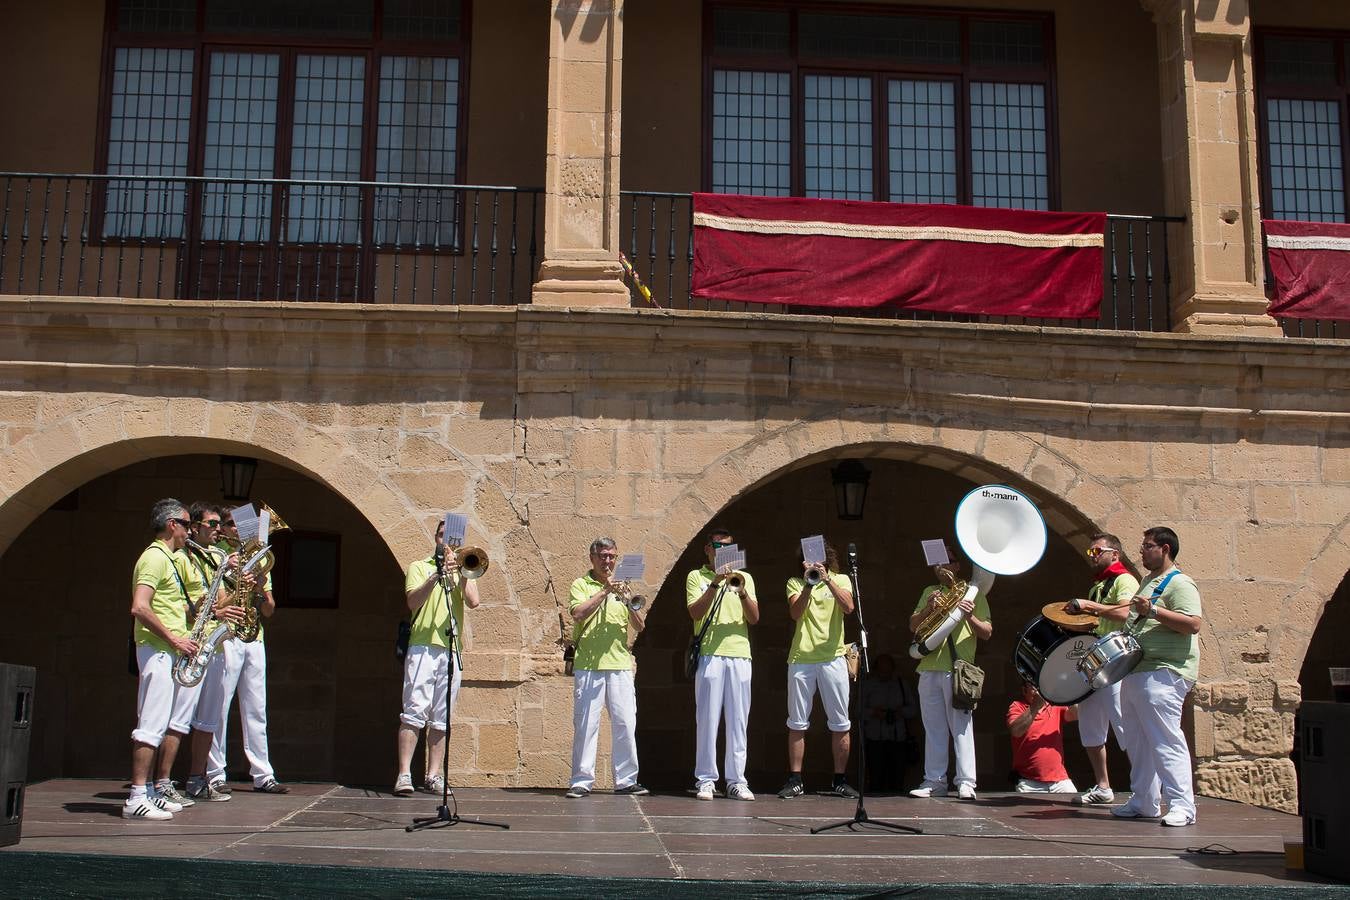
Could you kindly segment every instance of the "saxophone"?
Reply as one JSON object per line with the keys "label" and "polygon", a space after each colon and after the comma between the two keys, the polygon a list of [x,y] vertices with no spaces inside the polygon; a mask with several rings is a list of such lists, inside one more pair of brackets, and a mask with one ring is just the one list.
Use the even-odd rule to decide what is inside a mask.
{"label": "saxophone", "polygon": [[944,567],[938,570],[940,584],[935,607],[921,622],[915,633],[915,637],[909,651],[912,658],[922,659],[937,648],[965,617],[965,613],[959,609],[959,604],[968,597],[973,601],[978,591],[977,585],[958,579]]}
{"label": "saxophone", "polygon": [[[189,655],[179,655],[173,663],[172,679],[182,687],[192,687],[200,683],[205,675],[212,656],[219,645],[229,634],[228,625],[213,618],[215,601],[226,574],[223,558],[218,568],[196,614],[189,637],[197,646],[196,653]],[[215,554],[189,539],[188,545],[213,559]]]}

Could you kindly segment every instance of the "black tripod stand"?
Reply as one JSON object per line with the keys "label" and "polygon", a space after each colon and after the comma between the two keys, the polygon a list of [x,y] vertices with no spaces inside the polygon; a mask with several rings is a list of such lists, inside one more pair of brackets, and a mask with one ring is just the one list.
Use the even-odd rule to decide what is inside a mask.
{"label": "black tripod stand", "polygon": [[441,803],[434,816],[414,818],[404,830],[409,833],[424,829],[455,826],[462,823],[487,826],[509,830],[509,824],[460,817],[457,811],[457,800],[453,810],[450,804],[452,795],[449,784],[449,754],[451,699],[453,692],[453,683],[456,666],[462,673],[462,659],[457,649],[457,632],[453,609],[452,589],[444,572],[444,550],[438,545],[435,559],[439,580],[447,607],[447,633],[449,654],[445,700],[445,723],[444,748],[442,763],[442,794]]}
{"label": "black tripod stand", "polygon": [[860,660],[856,714],[853,719],[857,741],[859,765],[858,770],[859,781],[857,804],[853,818],[810,829],[813,835],[843,827],[855,832],[858,825],[868,825],[904,833],[923,834],[922,829],[889,821],[871,818],[865,809],[866,781],[866,765],[865,736],[862,731],[860,720],[864,711],[861,706],[861,683],[870,671],[868,655],[868,638],[863,616],[856,544],[849,543],[847,550],[854,601],[859,623]]}

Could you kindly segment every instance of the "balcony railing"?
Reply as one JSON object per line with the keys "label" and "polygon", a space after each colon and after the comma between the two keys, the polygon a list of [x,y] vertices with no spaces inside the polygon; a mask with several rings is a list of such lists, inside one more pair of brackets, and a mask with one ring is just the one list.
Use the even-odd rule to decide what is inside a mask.
{"label": "balcony railing", "polygon": [[[1104,291],[1100,318],[1087,320],[1031,319],[1018,317],[931,313],[890,309],[847,310],[848,315],[882,318],[1099,328],[1138,331],[1170,331],[1168,303],[1171,279],[1168,251],[1168,228],[1185,221],[1181,217],[1112,215],[1108,217],[1104,257]],[[691,296],[692,248],[691,195],[683,193],[623,192],[621,215],[624,251],[658,304],[675,308],[775,312],[840,314],[836,308],[810,308],[711,301]],[[637,298],[635,306],[646,302]]]}
{"label": "balcony railing", "polygon": [[188,299],[335,301],[424,304],[512,304],[528,302],[542,247],[543,189],[492,186],[198,177],[0,173],[0,293]]}

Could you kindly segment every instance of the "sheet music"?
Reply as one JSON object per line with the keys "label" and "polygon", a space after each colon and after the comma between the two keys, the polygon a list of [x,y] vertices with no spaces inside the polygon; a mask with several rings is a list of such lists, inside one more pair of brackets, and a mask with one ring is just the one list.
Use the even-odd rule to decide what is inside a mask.
{"label": "sheet music", "polygon": [[820,535],[801,538],[801,547],[804,560],[808,563],[824,563],[826,559],[824,538]]}
{"label": "sheet music", "polygon": [[444,540],[445,544],[450,547],[463,547],[467,526],[467,516],[447,511],[443,520]]}
{"label": "sheet music", "polygon": [[269,510],[263,510],[258,520],[258,541],[265,546],[268,544],[271,516]]}
{"label": "sheet music", "polygon": [[614,581],[628,581],[641,580],[645,570],[645,564],[643,554],[626,554],[622,556],[613,576]]}
{"label": "sheet music", "polygon": [[247,542],[256,538],[258,534],[258,514],[251,503],[232,509],[231,516],[235,524],[241,542]]}
{"label": "sheet music", "polygon": [[942,539],[922,540],[921,544],[927,566],[947,565],[950,561],[947,552],[945,541]]}
{"label": "sheet music", "polygon": [[744,569],[745,565],[745,552],[734,544],[729,546],[719,548],[715,551],[714,564],[714,571],[723,572],[726,566],[731,566],[733,571]]}

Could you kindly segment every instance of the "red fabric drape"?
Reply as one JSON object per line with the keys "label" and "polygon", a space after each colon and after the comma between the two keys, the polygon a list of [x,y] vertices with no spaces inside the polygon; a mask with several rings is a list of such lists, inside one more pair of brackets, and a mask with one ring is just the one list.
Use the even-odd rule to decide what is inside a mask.
{"label": "red fabric drape", "polygon": [[1264,220],[1273,298],[1268,311],[1271,316],[1335,320],[1350,320],[1350,224]]}
{"label": "red fabric drape", "polygon": [[694,296],[708,299],[797,306],[848,308],[892,307],[939,312],[1055,318],[1097,318],[1103,289],[1102,241],[1106,218],[1105,213],[1054,213],[955,206],[694,194]]}

